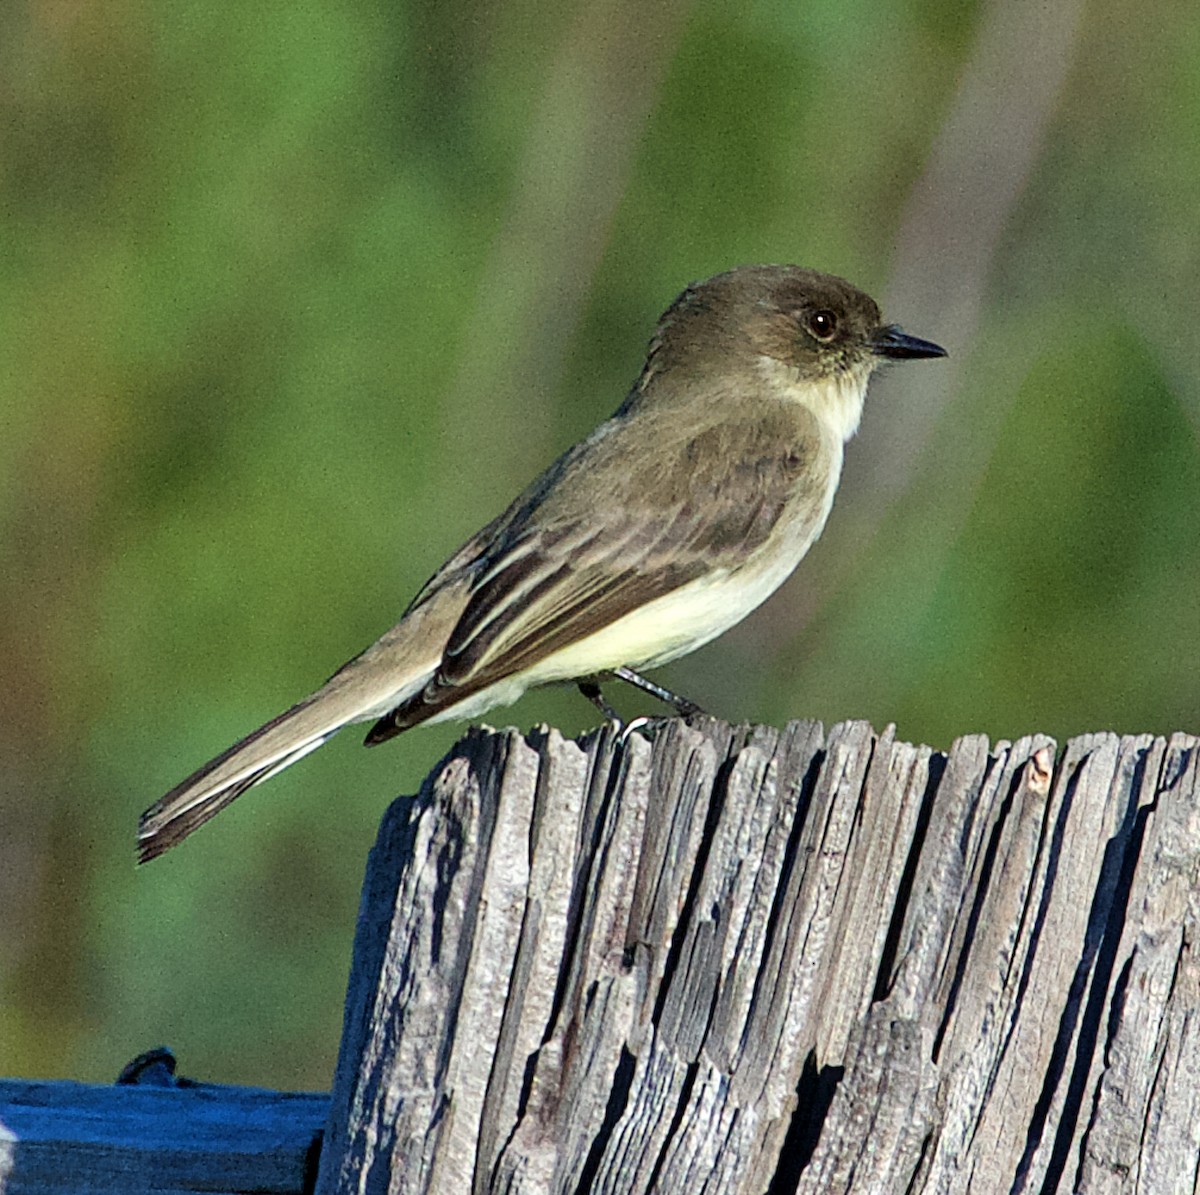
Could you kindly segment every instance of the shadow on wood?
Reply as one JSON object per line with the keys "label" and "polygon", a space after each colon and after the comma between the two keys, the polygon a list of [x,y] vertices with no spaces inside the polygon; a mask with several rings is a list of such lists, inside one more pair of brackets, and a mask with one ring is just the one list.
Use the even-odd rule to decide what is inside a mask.
{"label": "shadow on wood", "polygon": [[1061,754],[1042,736],[1010,744],[963,738],[945,756],[854,724],[751,729],[670,721],[652,741],[600,732],[574,744],[555,734],[473,733],[450,754],[416,798],[397,801],[387,813],[367,871],[319,1192],[810,1192],[1191,1190],[1200,1157],[1200,987],[1193,949],[1200,898],[1200,790],[1197,739],[1093,735],[1071,741]]}

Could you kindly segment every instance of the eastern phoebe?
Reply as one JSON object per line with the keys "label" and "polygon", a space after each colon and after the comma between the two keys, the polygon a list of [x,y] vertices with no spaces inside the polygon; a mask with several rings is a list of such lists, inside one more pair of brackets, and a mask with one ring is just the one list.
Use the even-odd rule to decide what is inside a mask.
{"label": "eastern phoebe", "polygon": [[348,723],[374,721],[365,743],[371,746],[422,722],[474,717],[493,706],[510,704],[532,685],[570,680],[607,713],[599,682],[615,677],[634,683],[690,713],[696,707],[644,679],[633,669],[651,668],[693,651],[745,618],[789,576],[826,523],[839,479],[845,443],[858,428],[869,376],[883,360],[945,356],[943,348],[883,324],[875,301],[840,278],[792,266],[742,267],[689,286],[659,320],[641,375],[615,414],[557,461],[432,576],[396,625],[310,696],[243,739],[179,784],[142,816],[138,838],[139,859],[146,862],[176,844],[247,789],[310,753]]}

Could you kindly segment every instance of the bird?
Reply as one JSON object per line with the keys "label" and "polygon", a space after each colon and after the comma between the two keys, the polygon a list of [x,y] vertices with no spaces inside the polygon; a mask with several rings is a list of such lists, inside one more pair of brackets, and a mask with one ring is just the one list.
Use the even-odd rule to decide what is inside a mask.
{"label": "bird", "polygon": [[740,266],[687,286],[658,320],[640,374],[614,414],[557,459],[501,513],[452,554],[413,598],[399,622],[312,693],[199,768],[147,810],[138,824],[138,859],[144,863],[174,846],[243,793],[311,753],[348,724],[372,722],[364,743],[375,745],[422,723],[471,718],[516,700],[532,685],[573,682],[608,717],[616,718],[600,687],[616,679],[660,697],[686,717],[699,708],[641,674],[703,646],[747,616],[788,578],[827,523],[842,470],[844,446],[859,427],[869,378],[886,361],[947,356],[945,349],[884,322],[875,300],[840,277],[793,265]]}

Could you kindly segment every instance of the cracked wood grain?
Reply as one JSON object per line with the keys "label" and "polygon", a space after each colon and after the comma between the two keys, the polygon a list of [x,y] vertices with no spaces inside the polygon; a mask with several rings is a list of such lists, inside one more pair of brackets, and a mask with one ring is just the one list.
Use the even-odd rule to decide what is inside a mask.
{"label": "cracked wood grain", "polygon": [[413,798],[398,800],[383,821],[364,887],[342,1046],[318,1183],[318,1192],[797,1192],[1194,1191],[1200,1158],[1200,970],[1193,950],[1200,913],[1200,752],[1195,737],[1087,735],[1057,749],[1044,735],[993,744],[971,735],[943,754],[858,723],[755,728],[667,721],[652,738],[615,739],[609,728],[573,743],[554,733],[472,732]]}

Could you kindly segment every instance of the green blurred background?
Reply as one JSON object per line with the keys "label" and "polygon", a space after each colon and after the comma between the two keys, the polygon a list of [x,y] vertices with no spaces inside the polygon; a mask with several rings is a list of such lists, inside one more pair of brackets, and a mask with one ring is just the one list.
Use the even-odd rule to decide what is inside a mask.
{"label": "green blurred background", "polygon": [[[635,3],[631,0],[218,3],[9,3],[0,10],[0,521],[0,1073],[108,1080],[138,1050],[166,1041],[195,1077],[287,1087],[329,1086],[364,858],[387,800],[413,790],[463,727],[423,729],[370,753],[352,732],[240,802],[183,848],[143,870],[132,866],[136,815],[182,775],[315,685],[388,626],[441,559],[560,451],[615,408],[635,375],[656,316],[686,282],[742,262],[792,261],[842,273],[882,299],[889,317],[949,347],[951,360],[897,368],[876,382],[828,532],[792,582],[746,625],[659,676],[727,719],[865,718],[944,749],[957,735],[1197,730],[1200,719],[1200,337],[1200,13],[1192,1],[963,5],[940,0]],[[532,694],[496,720],[587,729],[594,712],[573,693]]]}

